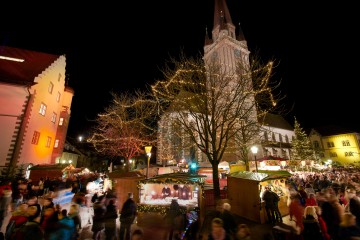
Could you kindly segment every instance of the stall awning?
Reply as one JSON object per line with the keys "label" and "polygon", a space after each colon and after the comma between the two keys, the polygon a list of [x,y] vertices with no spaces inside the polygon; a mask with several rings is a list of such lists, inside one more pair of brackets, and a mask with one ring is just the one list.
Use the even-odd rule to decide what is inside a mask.
{"label": "stall awning", "polygon": [[260,170],[257,172],[242,171],[231,173],[230,176],[232,177],[246,179],[260,182],[265,181],[283,178],[286,178],[292,175],[287,171],[272,171]]}

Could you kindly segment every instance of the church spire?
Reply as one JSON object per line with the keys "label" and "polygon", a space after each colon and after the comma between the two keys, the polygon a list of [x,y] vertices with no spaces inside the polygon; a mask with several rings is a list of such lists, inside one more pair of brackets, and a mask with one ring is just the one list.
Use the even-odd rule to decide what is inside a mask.
{"label": "church spire", "polygon": [[233,25],[229,10],[226,3],[226,0],[215,0],[214,17],[214,23],[213,27],[214,29],[218,27],[218,26],[222,29],[226,24],[230,24]]}
{"label": "church spire", "polygon": [[245,39],[242,29],[240,25],[240,23],[239,21],[238,27],[238,31],[237,40],[240,41],[245,41]]}

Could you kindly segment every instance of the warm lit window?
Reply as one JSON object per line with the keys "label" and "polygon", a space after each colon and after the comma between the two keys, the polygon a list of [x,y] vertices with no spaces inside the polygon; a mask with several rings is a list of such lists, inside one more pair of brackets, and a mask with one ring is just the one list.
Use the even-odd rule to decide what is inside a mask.
{"label": "warm lit window", "polygon": [[54,85],[51,81],[48,87],[48,91],[51,95],[52,94],[54,86]]}
{"label": "warm lit window", "polygon": [[59,139],[56,139],[54,144],[54,148],[57,148],[59,144]]}
{"label": "warm lit window", "polygon": [[58,92],[56,97],[56,101],[59,102],[61,97],[61,93],[59,92]]}
{"label": "warm lit window", "polygon": [[57,115],[54,111],[51,119],[51,122],[55,123],[56,121]]}
{"label": "warm lit window", "polygon": [[34,132],[31,143],[37,145],[39,140],[40,134],[40,132],[34,131]]}
{"label": "warm lit window", "polygon": [[40,108],[39,113],[44,116],[45,115],[47,106],[43,103],[42,102]]}
{"label": "warm lit window", "polygon": [[48,136],[47,138],[46,147],[50,147],[51,146],[51,142],[52,138]]}
{"label": "warm lit window", "polygon": [[63,124],[64,118],[60,118],[59,121],[59,125],[62,126]]}

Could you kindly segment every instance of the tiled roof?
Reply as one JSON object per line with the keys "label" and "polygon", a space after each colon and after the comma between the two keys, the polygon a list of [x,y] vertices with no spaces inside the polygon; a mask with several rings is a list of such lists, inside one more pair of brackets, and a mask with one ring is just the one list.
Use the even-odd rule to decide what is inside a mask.
{"label": "tiled roof", "polygon": [[267,113],[264,119],[264,124],[271,127],[283,129],[289,130],[293,130],[294,128],[280,115],[269,113]]}
{"label": "tiled roof", "polygon": [[350,133],[354,133],[355,131],[339,126],[335,125],[323,125],[325,126],[314,127],[313,130],[314,130],[320,134],[322,136],[329,136],[343,134]]}
{"label": "tiled roof", "polygon": [[39,75],[57,59],[61,56],[55,55],[33,51],[16,48],[5,46],[0,46],[0,56],[4,56],[12,58],[21,59],[25,60],[21,62],[7,60],[0,58],[0,82],[6,82],[10,83],[19,84],[30,85],[34,83],[35,77]]}

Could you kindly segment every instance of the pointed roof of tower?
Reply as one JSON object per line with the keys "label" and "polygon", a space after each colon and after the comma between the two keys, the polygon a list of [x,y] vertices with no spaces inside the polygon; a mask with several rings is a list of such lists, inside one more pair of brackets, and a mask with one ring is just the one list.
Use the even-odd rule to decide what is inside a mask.
{"label": "pointed roof of tower", "polygon": [[213,28],[215,28],[220,25],[220,27],[221,29],[225,27],[225,24],[233,24],[231,18],[229,10],[226,3],[226,0],[215,0],[214,17],[214,23]]}
{"label": "pointed roof of tower", "polygon": [[239,24],[238,31],[237,40],[240,41],[245,41],[245,39],[242,29],[240,25],[240,21]]}
{"label": "pointed roof of tower", "polygon": [[209,37],[207,27],[206,27],[205,42],[205,46],[213,43],[213,42]]}

